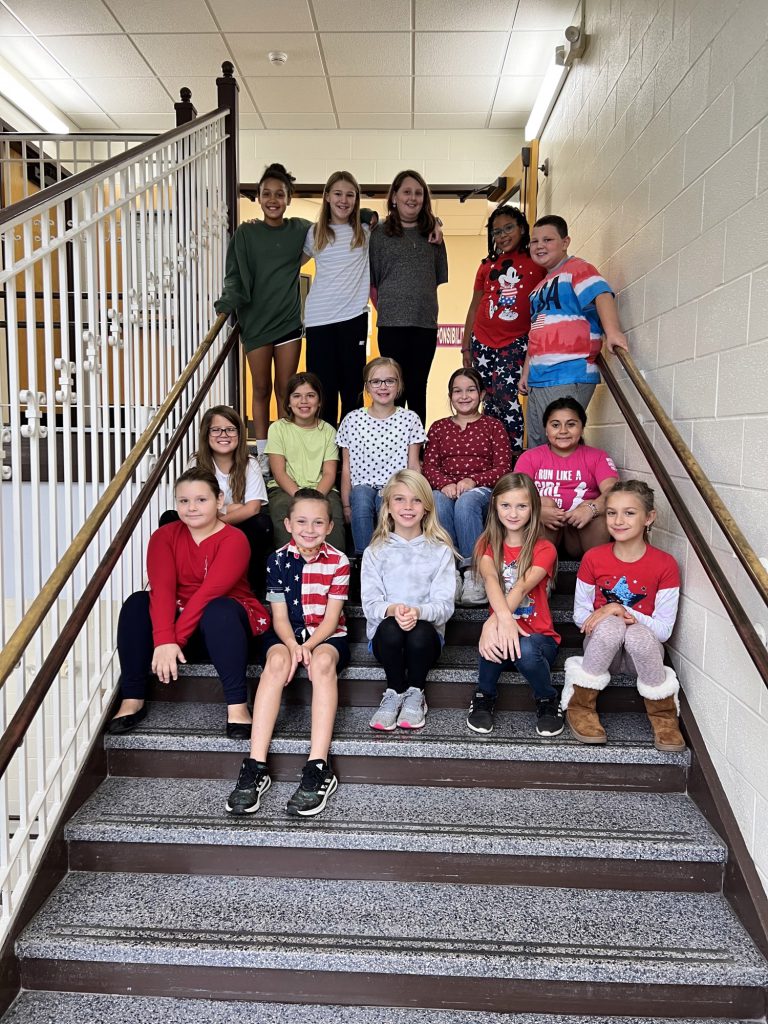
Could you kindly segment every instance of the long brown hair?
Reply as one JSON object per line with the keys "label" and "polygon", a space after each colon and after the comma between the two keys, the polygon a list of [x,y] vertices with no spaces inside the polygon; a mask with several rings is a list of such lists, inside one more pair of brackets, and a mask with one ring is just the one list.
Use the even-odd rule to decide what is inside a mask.
{"label": "long brown hair", "polygon": [[360,187],[352,174],[346,171],[337,171],[330,176],[325,186],[320,214],[313,230],[314,246],[316,252],[320,252],[329,244],[335,241],[335,231],[331,221],[330,201],[328,195],[333,186],[341,182],[347,182],[354,188],[356,196],[354,206],[348,220],[353,232],[350,248],[354,249],[364,246],[365,238],[360,219]]}
{"label": "long brown hair", "polygon": [[533,480],[528,475],[514,472],[505,475],[498,481],[492,492],[485,529],[478,539],[473,556],[473,571],[479,573],[481,559],[488,547],[503,591],[504,547],[506,531],[498,516],[497,509],[497,501],[507,492],[520,489],[525,491],[531,506],[531,515],[525,530],[524,540],[517,561],[518,579],[522,580],[532,565],[534,546],[542,535],[541,518],[541,500]]}
{"label": "long brown hair", "polygon": [[283,396],[283,407],[285,411],[284,419],[294,423],[294,414],[290,407],[290,397],[301,385],[308,385],[317,394],[319,403],[316,418],[316,426],[320,427],[324,396],[321,382],[315,374],[307,371],[301,371],[294,374],[288,379]]}
{"label": "long brown hair", "polygon": [[245,500],[246,478],[249,456],[246,429],[241,417],[234,408],[224,405],[218,405],[207,410],[202,419],[199,434],[198,449],[194,456],[197,467],[207,471],[215,476],[216,467],[209,441],[209,432],[214,416],[220,416],[238,428],[238,444],[233,453],[233,464],[228,476],[228,481],[233,503],[240,504]]}
{"label": "long brown hair", "polygon": [[421,532],[428,542],[445,544],[453,551],[453,543],[449,535],[440,524],[436,513],[433,493],[426,478],[416,470],[402,469],[393,474],[387,482],[382,491],[382,501],[377,525],[371,540],[371,545],[378,545],[388,540],[394,529],[394,521],[389,511],[389,502],[393,492],[398,485],[406,486],[422,503],[425,513],[421,523]]}
{"label": "long brown hair", "polygon": [[418,172],[408,169],[398,173],[391,185],[386,199],[387,213],[383,228],[386,234],[399,237],[403,235],[403,226],[398,212],[394,203],[394,195],[400,188],[406,178],[411,177],[422,187],[424,195],[423,205],[418,217],[417,226],[421,236],[428,237],[435,228],[436,219],[431,206],[431,196],[428,185],[424,179]]}

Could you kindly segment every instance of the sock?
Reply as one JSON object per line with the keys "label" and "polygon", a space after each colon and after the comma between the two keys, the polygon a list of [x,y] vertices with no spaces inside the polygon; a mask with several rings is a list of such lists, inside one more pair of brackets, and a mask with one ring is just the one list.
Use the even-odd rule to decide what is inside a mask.
{"label": "sock", "polygon": [[267,439],[256,439],[257,452],[260,457],[263,454],[267,443]]}

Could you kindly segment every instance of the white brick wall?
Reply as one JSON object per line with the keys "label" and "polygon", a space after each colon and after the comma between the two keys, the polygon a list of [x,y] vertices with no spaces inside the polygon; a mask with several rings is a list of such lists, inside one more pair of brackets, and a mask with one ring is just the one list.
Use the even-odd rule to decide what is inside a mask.
{"label": "white brick wall", "polygon": [[[599,264],[618,291],[621,316],[636,360],[760,556],[768,556],[768,56],[768,7],[765,0],[593,0],[586,6],[590,48],[581,64],[571,71],[542,140],[540,156],[549,158],[551,171],[540,192],[539,213],[557,213],[569,220],[573,251]],[[672,645],[675,663],[747,842],[768,890],[768,694],[661,495],[655,541],[679,558],[684,580],[684,596]],[[591,405],[592,438],[615,454],[624,473],[649,477],[648,468],[603,387]],[[681,488],[752,619],[768,629],[768,611],[757,599],[704,506],[687,483]],[[665,442],[656,444],[677,479],[681,473]]]}

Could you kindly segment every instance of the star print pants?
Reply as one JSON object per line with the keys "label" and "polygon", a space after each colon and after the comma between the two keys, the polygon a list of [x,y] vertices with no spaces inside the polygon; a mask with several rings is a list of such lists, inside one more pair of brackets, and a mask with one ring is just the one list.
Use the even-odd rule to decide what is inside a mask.
{"label": "star print pants", "polygon": [[584,639],[583,671],[592,675],[620,672],[635,674],[642,683],[649,686],[657,686],[665,681],[664,659],[664,648],[648,627],[640,623],[628,625],[619,617],[612,615],[600,621],[591,634]]}
{"label": "star print pants", "polygon": [[524,418],[518,395],[518,385],[528,346],[528,335],[523,335],[501,349],[482,344],[473,334],[471,340],[471,351],[472,365],[481,377],[485,392],[483,412],[499,420],[506,429],[513,453],[518,453],[522,450],[524,431]]}

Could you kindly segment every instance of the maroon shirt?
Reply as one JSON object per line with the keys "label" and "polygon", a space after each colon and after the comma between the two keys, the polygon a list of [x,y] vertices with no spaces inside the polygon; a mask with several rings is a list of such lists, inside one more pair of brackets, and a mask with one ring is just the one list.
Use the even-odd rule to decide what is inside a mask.
{"label": "maroon shirt", "polygon": [[429,429],[423,464],[423,473],[432,488],[438,490],[451,483],[456,483],[465,478],[471,478],[477,486],[494,487],[500,478],[511,470],[511,450],[508,436],[500,421],[488,416],[483,416],[472,422],[462,430],[450,417],[436,421]]}

